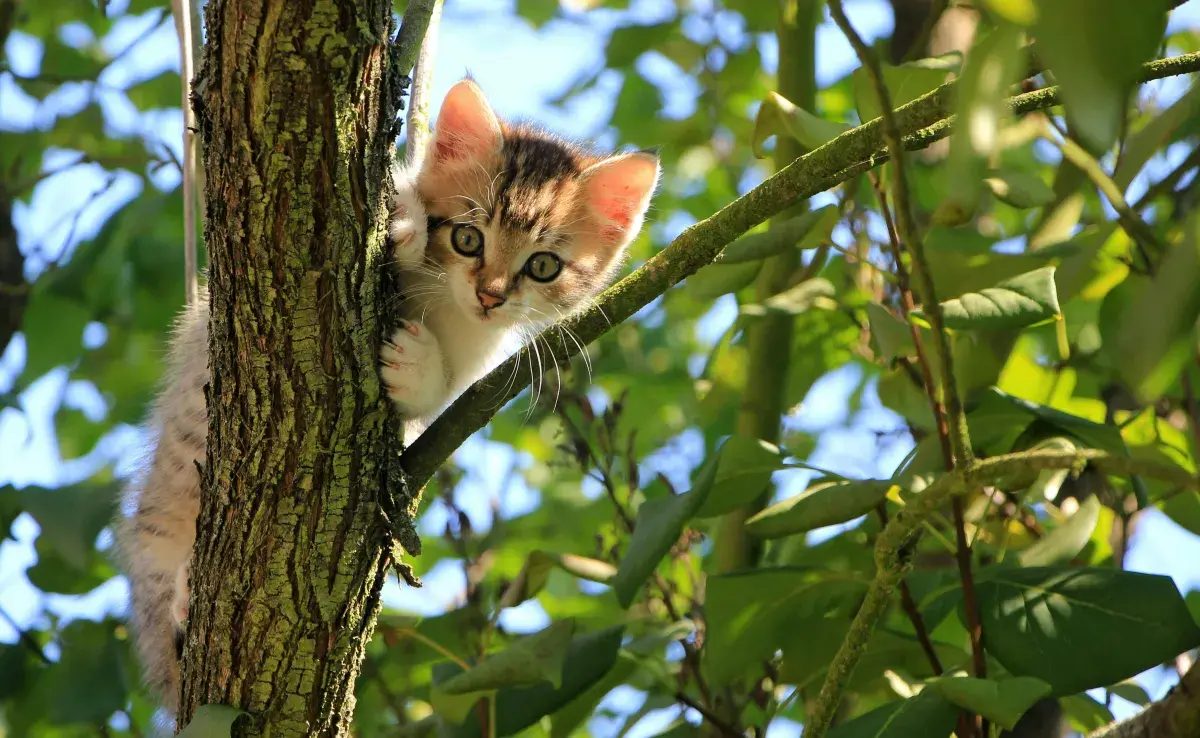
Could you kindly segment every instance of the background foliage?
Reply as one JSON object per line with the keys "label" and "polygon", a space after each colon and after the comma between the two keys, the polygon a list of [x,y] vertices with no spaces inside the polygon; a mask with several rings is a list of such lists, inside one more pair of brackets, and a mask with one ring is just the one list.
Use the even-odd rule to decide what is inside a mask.
{"label": "background foliage", "polygon": [[[481,721],[498,734],[693,734],[704,715],[713,731],[798,732],[877,567],[870,548],[881,528],[945,468],[910,324],[932,352],[927,322],[908,316],[889,225],[895,195],[878,169],[820,196],[790,237],[740,243],[742,258],[705,268],[603,339],[564,373],[542,377],[439,473],[425,494],[424,553],[415,563],[428,588],[390,596],[359,685],[355,730],[365,736],[436,730],[477,735]],[[904,104],[959,74],[959,135],[909,160],[910,187],[946,319],[976,455],[993,456],[1026,449],[1096,449],[1196,471],[1200,244],[1194,212],[1199,96],[1189,77],[1144,87],[1125,104],[1143,61],[1200,50],[1200,36],[1185,24],[1165,25],[1150,4],[991,0],[978,9],[979,36],[969,52],[900,64],[907,51],[879,40],[893,103]],[[0,647],[0,718],[13,735],[133,734],[150,730],[154,706],[138,685],[105,529],[144,438],[136,431],[161,370],[164,338],[183,298],[182,208],[177,188],[179,74],[161,62],[173,49],[143,42],[171,30],[170,9],[148,0],[113,3],[0,1],[0,216],[12,209],[25,284],[0,286],[21,321],[0,365],[0,519],[12,540],[0,571],[21,582],[21,616],[4,613],[12,637]],[[959,525],[949,507],[929,518],[905,583],[849,682],[836,735],[949,735],[962,708],[1008,728],[1035,702],[1083,732],[1160,695],[1200,641],[1197,599],[1166,578],[1137,572],[1173,563],[1130,559],[1147,529],[1184,549],[1200,531],[1200,494],[1146,476],[1107,475],[1091,468],[1014,475],[966,495]],[[604,39],[603,55],[547,102],[559,120],[600,108],[592,136],[603,143],[662,148],[665,176],[648,233],[635,244],[632,267],[763,179],[780,136],[811,149],[880,111],[863,70],[824,74],[811,111],[775,94],[777,4],[760,0],[637,3],[518,0],[513,11],[546,39],[584,25]],[[791,315],[795,339],[772,355],[787,371],[778,447],[734,432],[750,364],[743,330],[767,314]],[[742,571],[718,571],[712,551],[719,518],[765,492],[778,502],[746,524],[763,552]],[[1066,107],[1013,121],[998,102],[1016,89],[1049,83],[1034,62],[1053,67]],[[804,257],[786,292],[763,302],[751,287],[763,264],[751,248],[798,249]],[[473,36],[507,12],[451,3],[444,23]],[[964,596],[958,533],[969,543],[974,580]],[[874,3],[851,16],[863,28],[889,27]],[[897,34],[924,17],[898,2]],[[979,617],[985,652],[973,654],[967,625]],[[818,54],[837,31],[827,20],[816,35]],[[936,675],[977,672],[982,657],[988,681]],[[1036,60],[1020,51],[1027,38],[1037,37]],[[54,438],[51,451],[30,445],[34,436]]]}

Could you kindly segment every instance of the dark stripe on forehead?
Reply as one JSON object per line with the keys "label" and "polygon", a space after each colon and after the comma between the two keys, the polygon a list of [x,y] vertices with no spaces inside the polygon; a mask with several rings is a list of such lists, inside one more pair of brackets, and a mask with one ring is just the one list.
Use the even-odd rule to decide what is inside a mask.
{"label": "dark stripe on forehead", "polygon": [[580,155],[567,145],[548,136],[529,129],[506,129],[501,152],[503,171],[497,187],[494,216],[510,227],[528,231],[549,227],[548,214],[539,206],[540,195],[548,189],[555,193],[566,180],[576,177],[582,172],[583,166]]}

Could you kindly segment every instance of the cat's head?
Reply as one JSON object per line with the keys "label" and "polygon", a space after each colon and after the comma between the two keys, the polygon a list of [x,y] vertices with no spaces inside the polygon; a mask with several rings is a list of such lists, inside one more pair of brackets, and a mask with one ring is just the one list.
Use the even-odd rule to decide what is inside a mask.
{"label": "cat's head", "polygon": [[499,326],[549,322],[581,308],[616,276],[626,248],[639,231],[660,173],[657,156],[643,152],[600,157],[534,128],[502,124],[475,83],[465,80],[455,85],[445,97],[416,183],[429,215],[428,259],[444,272],[454,305],[479,321]]}

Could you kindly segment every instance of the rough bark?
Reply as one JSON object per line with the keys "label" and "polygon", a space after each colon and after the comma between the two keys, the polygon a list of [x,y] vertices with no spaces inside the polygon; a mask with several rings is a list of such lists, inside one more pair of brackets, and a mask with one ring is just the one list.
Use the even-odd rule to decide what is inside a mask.
{"label": "rough bark", "polygon": [[227,704],[251,714],[238,728],[248,735],[346,735],[353,711],[353,687],[379,607],[379,595],[393,555],[380,511],[412,512],[408,496],[392,507],[399,440],[376,369],[386,198],[400,79],[390,45],[391,0],[212,0],[207,7],[207,42],[194,100],[206,156],[206,225],[211,303],[208,454],[203,479],[178,725],[185,725],[201,704]]}

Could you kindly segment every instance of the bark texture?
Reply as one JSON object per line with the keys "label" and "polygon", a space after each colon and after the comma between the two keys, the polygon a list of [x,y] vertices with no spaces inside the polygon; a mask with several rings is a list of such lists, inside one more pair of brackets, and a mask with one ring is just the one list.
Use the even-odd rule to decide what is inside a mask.
{"label": "bark texture", "polygon": [[[210,256],[209,434],[192,578],[179,725],[186,725],[201,704],[227,704],[250,713],[237,729],[248,735],[346,735],[352,714],[354,684],[379,608],[379,594],[393,557],[380,510],[411,512],[407,496],[392,506],[400,438],[378,381],[379,312],[389,176],[401,79],[390,61],[391,0],[211,0],[207,7],[207,44],[194,98],[206,161],[206,242]],[[405,538],[404,547],[415,553],[416,540]]]}

